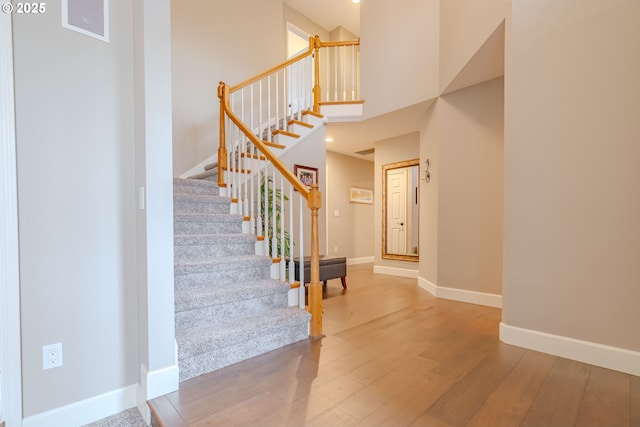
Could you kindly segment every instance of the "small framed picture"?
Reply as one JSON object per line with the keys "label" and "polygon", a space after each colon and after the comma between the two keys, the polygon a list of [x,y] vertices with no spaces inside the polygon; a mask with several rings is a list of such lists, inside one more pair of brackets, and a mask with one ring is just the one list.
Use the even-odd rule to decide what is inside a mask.
{"label": "small framed picture", "polygon": [[367,189],[358,187],[350,186],[350,202],[355,203],[373,204],[373,189]]}
{"label": "small framed picture", "polygon": [[311,189],[311,184],[315,183],[318,184],[318,169],[316,168],[294,164],[294,173],[299,180],[308,188]]}

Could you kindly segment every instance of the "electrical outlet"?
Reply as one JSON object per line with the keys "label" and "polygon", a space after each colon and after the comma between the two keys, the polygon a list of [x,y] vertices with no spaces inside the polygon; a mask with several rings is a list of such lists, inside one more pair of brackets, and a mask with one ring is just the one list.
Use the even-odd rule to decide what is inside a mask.
{"label": "electrical outlet", "polygon": [[51,345],[43,346],[43,370],[45,370],[61,366],[63,365],[63,360],[62,343],[57,343]]}
{"label": "electrical outlet", "polygon": [[336,246],[338,245],[334,246],[334,253],[338,253],[338,246]]}

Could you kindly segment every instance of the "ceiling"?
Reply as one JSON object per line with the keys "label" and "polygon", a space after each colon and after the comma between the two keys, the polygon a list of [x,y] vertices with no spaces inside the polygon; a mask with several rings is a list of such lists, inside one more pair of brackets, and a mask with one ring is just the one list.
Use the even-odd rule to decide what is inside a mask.
{"label": "ceiling", "polygon": [[337,27],[342,26],[350,32],[359,37],[360,33],[360,5],[352,3],[352,0],[284,0],[284,3],[301,13],[326,30],[331,31]]}

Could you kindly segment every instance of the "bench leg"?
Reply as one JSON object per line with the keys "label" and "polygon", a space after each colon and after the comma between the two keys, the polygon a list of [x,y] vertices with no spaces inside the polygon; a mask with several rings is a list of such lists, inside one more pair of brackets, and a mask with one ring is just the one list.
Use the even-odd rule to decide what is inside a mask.
{"label": "bench leg", "polygon": [[341,279],[342,285],[344,289],[347,289],[346,276],[345,276],[341,277]]}

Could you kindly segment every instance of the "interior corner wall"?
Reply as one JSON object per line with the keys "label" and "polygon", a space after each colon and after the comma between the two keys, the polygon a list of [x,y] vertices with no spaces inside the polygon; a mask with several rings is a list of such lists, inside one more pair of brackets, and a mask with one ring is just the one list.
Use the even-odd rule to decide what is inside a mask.
{"label": "interior corner wall", "polygon": [[503,323],[516,328],[595,344],[599,349],[603,345],[635,352],[636,373],[640,344],[638,303],[640,296],[640,194],[638,190],[640,147],[640,56],[637,49],[640,44],[640,2],[624,0],[544,1],[513,0],[509,48],[507,56],[505,169],[504,296]]}
{"label": "interior corner wall", "polygon": [[374,190],[374,163],[370,161],[356,158],[327,150],[327,195],[325,199],[327,207],[327,254],[351,259],[374,258],[374,204],[350,203],[350,186]]}
{"label": "interior corner wall", "polygon": [[[440,102],[438,98],[428,109],[421,119],[420,134],[420,180],[419,184],[420,190],[419,222],[420,226],[419,233],[419,250],[420,254],[419,265],[419,277],[428,281],[433,285],[437,284],[438,270],[438,217],[439,207],[438,203],[439,187],[439,160],[440,122],[439,118]],[[429,182],[426,182],[426,175],[427,171],[425,161],[429,160]]]}
{"label": "interior corner wall", "polygon": [[487,0],[480,2],[473,0],[458,0],[454,1],[440,1],[440,48],[439,67],[440,91],[444,90],[460,72],[481,46],[504,19],[509,10],[511,0]]}
{"label": "interior corner wall", "polygon": [[439,0],[377,0],[361,2],[360,6],[361,18],[361,27],[360,70],[367,70],[360,77],[361,97],[365,100],[364,109],[365,118],[369,118],[436,98],[439,94],[438,74],[439,42],[440,23],[439,18]]}
{"label": "interior corner wall", "polygon": [[419,159],[420,153],[420,136],[418,132],[414,132],[385,140],[375,142],[374,199],[374,223],[379,225],[374,228],[374,261],[376,267],[396,268],[406,270],[413,270],[418,271],[418,262],[396,260],[382,259],[382,167],[387,164],[415,159]]}
{"label": "interior corner wall", "polygon": [[217,88],[220,81],[233,85],[262,72],[284,61],[286,57],[283,0],[190,0],[187,5],[183,0],[172,0],[171,5],[173,140],[173,168],[175,177],[217,153],[219,134],[219,100],[217,96]]}
{"label": "interior corner wall", "polygon": [[439,100],[439,134],[437,164],[438,210],[437,286],[496,295],[502,295],[503,178],[504,108],[504,87],[502,77],[442,96]]}
{"label": "interior corner wall", "polygon": [[[288,22],[294,25],[306,33],[310,36],[318,35],[321,39],[325,41],[330,39],[329,32],[308,18],[286,4],[284,4],[283,12],[284,14],[284,25]],[[285,32],[286,30],[286,24],[285,26]]]}
{"label": "interior corner wall", "polygon": [[[106,43],[62,27],[60,2],[47,2],[46,14],[14,15],[14,46],[20,259],[23,413],[25,418],[137,384],[136,247],[136,210],[133,91],[132,6],[129,2],[110,2],[110,42]],[[64,366],[43,371],[42,346],[62,342]]]}

